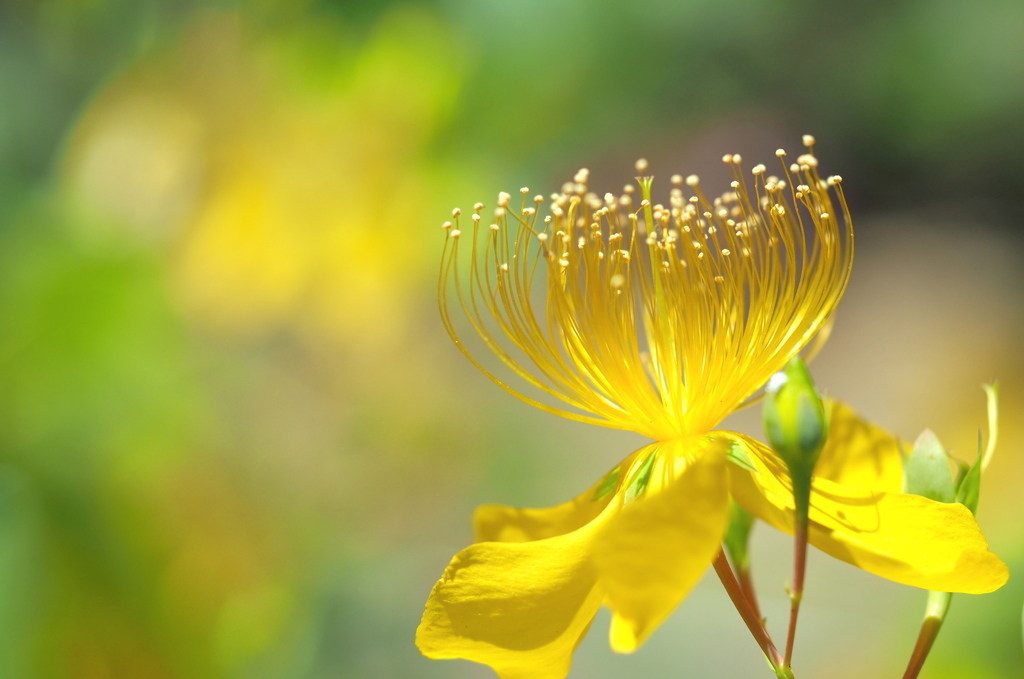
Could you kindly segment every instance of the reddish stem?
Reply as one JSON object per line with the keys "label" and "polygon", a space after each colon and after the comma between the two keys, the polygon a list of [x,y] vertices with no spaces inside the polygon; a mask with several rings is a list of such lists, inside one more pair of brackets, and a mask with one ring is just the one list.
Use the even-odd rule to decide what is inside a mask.
{"label": "reddish stem", "polygon": [[951,593],[931,591],[928,596],[928,603],[925,617],[916,644],[903,679],[916,679],[919,674],[939,632],[949,608],[952,597]]}
{"label": "reddish stem", "polygon": [[720,550],[714,562],[714,568],[735,607],[754,638],[774,668],[781,667],[782,657],[775,646],[763,624],[759,614],[746,596],[729,563],[724,552]]}
{"label": "reddish stem", "polygon": [[790,592],[791,609],[783,667],[787,668],[791,666],[798,615],[803,592],[806,566],[808,524],[806,519],[798,520],[795,528],[794,563],[793,581]]}
{"label": "reddish stem", "polygon": [[943,620],[932,618],[927,618],[923,624],[909,663],[904,675],[902,679],[915,679],[917,678],[930,651],[933,645]]}
{"label": "reddish stem", "polygon": [[749,566],[738,566],[736,569],[736,574],[741,588],[758,619],[763,621],[764,617],[760,611],[758,602]]}

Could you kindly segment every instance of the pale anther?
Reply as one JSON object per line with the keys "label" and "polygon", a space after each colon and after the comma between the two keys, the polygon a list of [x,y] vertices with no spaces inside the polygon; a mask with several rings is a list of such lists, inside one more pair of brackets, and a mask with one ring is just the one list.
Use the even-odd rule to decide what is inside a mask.
{"label": "pale anther", "polygon": [[802,166],[812,167],[816,167],[818,164],[817,158],[810,154],[803,154],[798,157],[797,162]]}

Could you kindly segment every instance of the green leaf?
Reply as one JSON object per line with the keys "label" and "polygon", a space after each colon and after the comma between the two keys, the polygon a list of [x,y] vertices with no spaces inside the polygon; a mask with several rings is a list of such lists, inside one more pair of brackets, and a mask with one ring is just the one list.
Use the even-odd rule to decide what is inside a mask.
{"label": "green leaf", "polygon": [[626,491],[624,502],[629,504],[643,493],[648,485],[656,456],[657,450],[656,448],[643,461],[633,476],[629,486]]}
{"label": "green leaf", "polygon": [[600,501],[605,499],[611,495],[617,488],[620,471],[620,467],[616,467],[604,477],[596,487],[592,497],[592,501]]}
{"label": "green leaf", "polygon": [[758,471],[742,446],[737,441],[732,441],[726,456],[727,460],[746,470],[757,473]]}
{"label": "green leaf", "polygon": [[940,502],[949,503],[956,501],[956,493],[946,451],[933,433],[926,429],[919,436],[906,462],[905,469],[905,480],[906,492]]}

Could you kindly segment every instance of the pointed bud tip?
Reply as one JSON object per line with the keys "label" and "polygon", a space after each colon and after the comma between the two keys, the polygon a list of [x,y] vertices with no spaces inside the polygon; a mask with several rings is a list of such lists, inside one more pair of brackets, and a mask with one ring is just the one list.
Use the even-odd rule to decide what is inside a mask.
{"label": "pointed bud tip", "polygon": [[805,363],[798,357],[793,357],[782,372],[774,374],[766,386],[766,396],[763,414],[768,441],[790,469],[791,475],[809,479],[827,437],[828,423],[824,404],[816,389]]}

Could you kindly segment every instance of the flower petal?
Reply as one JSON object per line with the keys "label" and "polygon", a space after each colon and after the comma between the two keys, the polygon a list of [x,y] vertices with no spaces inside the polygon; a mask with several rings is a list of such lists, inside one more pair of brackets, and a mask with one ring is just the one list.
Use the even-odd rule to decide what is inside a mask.
{"label": "flower petal", "polygon": [[479,542],[456,555],[431,593],[416,636],[417,645],[428,658],[461,658],[489,665],[504,679],[562,679],[569,671],[572,651],[585,634],[605,595],[592,561],[591,545],[597,530],[622,507],[626,479],[634,478],[638,467],[658,446],[654,443],[630,455],[606,477],[574,501],[548,509],[519,509],[494,505],[481,507],[474,518]]}
{"label": "flower petal", "polygon": [[[725,461],[726,444],[700,438],[663,443],[658,452],[659,461],[652,476],[659,481],[648,487],[647,494],[607,521],[594,538],[594,561],[606,592],[606,602],[614,612],[610,636],[613,651],[627,653],[635,651],[679,604],[704,573],[718,551],[726,528],[728,511],[728,488]],[[702,449],[698,457],[679,474],[680,461],[694,459],[695,447]],[[674,477],[666,483],[661,482],[667,476]]]}
{"label": "flower petal", "polygon": [[597,517],[608,505],[636,460],[645,456],[657,446],[652,444],[630,455],[589,489],[572,501],[554,507],[538,509],[530,508],[519,508],[502,505],[483,505],[477,508],[473,520],[476,541],[525,542],[559,536],[577,530]]}
{"label": "flower petal", "polygon": [[[958,503],[939,503],[919,496],[844,486],[827,479],[815,477],[811,499],[809,543],[834,557],[893,581],[930,590],[978,594],[994,591],[1006,582],[1008,574],[1005,564],[988,550],[987,543],[970,510]],[[758,472],[752,473],[735,467],[730,469],[733,496],[749,512],[785,532],[793,533],[793,501],[790,482],[784,466],[764,444],[739,434],[730,434],[747,449]]]}
{"label": "flower petal", "polygon": [[596,572],[592,565],[588,545],[600,520],[581,529],[561,536],[530,542],[510,543],[486,542],[473,545],[456,555],[432,591],[416,636],[416,643],[423,654],[431,658],[462,658],[491,666],[502,679],[561,679],[568,674],[573,650],[587,630],[603,599]]}
{"label": "flower petal", "polygon": [[860,418],[852,408],[844,403],[833,400],[831,406],[828,438],[815,469],[815,475],[846,486],[898,493],[903,490],[903,469],[899,441],[896,437],[883,429]]}

